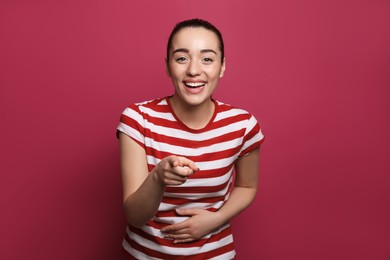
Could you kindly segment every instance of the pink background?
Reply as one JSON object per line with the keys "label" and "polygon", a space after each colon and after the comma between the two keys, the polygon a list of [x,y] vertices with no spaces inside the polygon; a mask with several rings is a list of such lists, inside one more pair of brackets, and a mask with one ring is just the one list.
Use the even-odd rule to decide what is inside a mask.
{"label": "pink background", "polygon": [[0,259],[120,259],[125,222],[122,210],[118,143],[114,134],[120,114],[127,104],[172,94],[173,89],[164,69],[165,43],[175,22],[186,18],[199,17],[210,20],[222,30],[226,44],[227,70],[214,97],[252,112],[261,122],[266,139],[262,147],[260,191],[253,205],[233,221],[239,259],[287,260],[292,259],[390,259],[390,168],[389,164],[390,126],[390,1],[299,1],[279,0],[255,1],[229,0],[189,1],[183,0],[155,1],[103,0],[39,1],[3,0],[0,4],[0,77],[1,162],[0,189]]}

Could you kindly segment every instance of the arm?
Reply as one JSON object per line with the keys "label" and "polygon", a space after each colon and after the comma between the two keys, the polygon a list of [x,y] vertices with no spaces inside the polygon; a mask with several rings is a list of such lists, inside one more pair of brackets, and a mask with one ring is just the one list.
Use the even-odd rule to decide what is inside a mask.
{"label": "arm", "polygon": [[230,198],[218,212],[222,216],[220,216],[223,221],[222,225],[227,222],[250,205],[254,199],[257,191],[258,178],[259,166],[259,148],[253,151],[248,155],[242,158],[237,161],[235,166],[236,172],[236,177],[234,189],[232,191]]}
{"label": "arm", "polygon": [[123,191],[123,204],[126,217],[129,224],[138,227],[142,226],[153,217],[157,210],[161,201],[166,185],[179,185],[185,182],[188,176],[197,170],[195,164],[191,161],[183,157],[173,156],[169,156],[165,158],[148,174],[146,154],[143,148],[127,135],[119,133],[121,161],[121,167]]}
{"label": "arm", "polygon": [[168,226],[163,228],[162,231],[166,233],[166,237],[173,239],[175,243],[180,243],[193,241],[201,238],[226,223],[250,205],[255,197],[257,190],[259,163],[259,149],[255,149],[248,155],[238,160],[235,165],[236,175],[235,186],[227,202],[223,205],[219,211],[213,212],[201,209],[183,209],[177,212],[178,214],[191,216],[191,218],[180,223]]}

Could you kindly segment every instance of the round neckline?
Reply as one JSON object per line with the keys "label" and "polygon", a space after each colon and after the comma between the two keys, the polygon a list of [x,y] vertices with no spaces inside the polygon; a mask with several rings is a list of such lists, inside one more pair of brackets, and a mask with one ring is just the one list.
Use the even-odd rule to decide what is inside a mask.
{"label": "round neckline", "polygon": [[211,99],[211,100],[214,104],[214,111],[212,116],[209,121],[203,128],[197,129],[192,128],[188,126],[183,122],[181,121],[175,112],[170,101],[170,97],[172,97],[172,95],[170,96],[168,96],[165,98],[168,106],[172,114],[176,120],[178,124],[185,128],[188,131],[196,133],[205,131],[209,129],[212,123],[213,123],[218,111],[219,105],[218,107],[218,102],[212,98]]}

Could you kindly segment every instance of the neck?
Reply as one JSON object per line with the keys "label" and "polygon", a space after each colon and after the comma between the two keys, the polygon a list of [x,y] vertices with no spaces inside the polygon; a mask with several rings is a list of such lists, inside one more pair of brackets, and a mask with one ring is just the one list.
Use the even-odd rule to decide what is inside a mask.
{"label": "neck", "polygon": [[195,129],[202,129],[208,124],[214,113],[215,105],[211,98],[198,105],[192,105],[182,102],[173,95],[170,99],[171,106],[176,115],[184,124],[190,128]]}

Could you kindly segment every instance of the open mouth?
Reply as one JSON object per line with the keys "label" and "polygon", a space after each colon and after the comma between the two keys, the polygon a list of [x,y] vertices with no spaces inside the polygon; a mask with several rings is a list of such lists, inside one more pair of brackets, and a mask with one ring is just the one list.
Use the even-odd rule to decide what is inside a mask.
{"label": "open mouth", "polygon": [[184,82],[185,86],[191,88],[197,88],[202,87],[207,83],[203,82]]}

